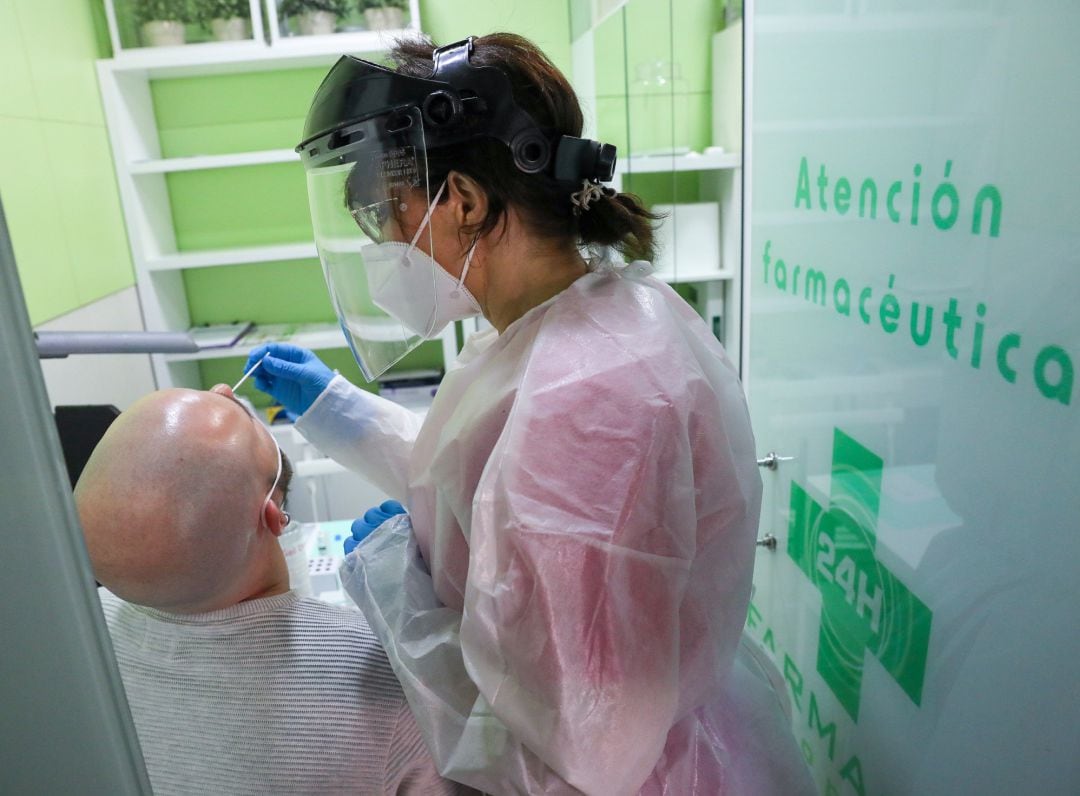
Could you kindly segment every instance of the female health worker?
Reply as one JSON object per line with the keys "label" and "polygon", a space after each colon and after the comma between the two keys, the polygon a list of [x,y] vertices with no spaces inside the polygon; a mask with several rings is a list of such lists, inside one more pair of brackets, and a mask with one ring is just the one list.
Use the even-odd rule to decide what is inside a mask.
{"label": "female health worker", "polygon": [[[761,491],[750,424],[736,371],[702,320],[639,259],[652,255],[651,216],[635,198],[600,186],[614,176],[615,148],[582,138],[582,112],[566,79],[534,45],[517,35],[495,34],[436,49],[428,41],[399,42],[392,52],[393,70],[345,56],[330,71],[313,100],[299,152],[306,167],[315,235],[328,287],[347,340],[368,380],[453,322],[482,313],[493,327],[472,336],[446,375],[425,419],[346,382],[305,349],[278,343],[253,350],[249,366],[262,359],[255,384],[301,416],[295,426],[316,446],[405,504],[409,512],[384,523],[346,558],[341,577],[383,642],[442,773],[490,793],[794,794],[813,791],[774,692],[739,643],[749,600]],[[631,264],[615,266],[603,247],[616,248]]]}

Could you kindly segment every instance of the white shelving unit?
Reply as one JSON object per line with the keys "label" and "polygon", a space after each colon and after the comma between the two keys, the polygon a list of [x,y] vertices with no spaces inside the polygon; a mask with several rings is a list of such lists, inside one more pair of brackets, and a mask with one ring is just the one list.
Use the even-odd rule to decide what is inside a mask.
{"label": "white shelving unit", "polygon": [[[613,186],[620,191],[630,181],[630,188],[647,196],[655,191],[656,181],[638,189],[628,176],[672,174],[674,191],[663,211],[688,205],[716,204],[715,219],[699,213],[671,212],[661,224],[660,239],[670,243],[670,252],[659,261],[668,265],[656,275],[670,283],[691,283],[698,295],[697,307],[737,364],[741,358],[743,330],[741,299],[743,287],[742,245],[743,159],[740,141],[725,139],[715,127],[716,110],[741,118],[741,101],[731,108],[726,105],[735,94],[725,94],[720,105],[715,70],[712,76],[713,134],[709,139],[691,132],[689,126],[676,136],[676,124],[690,125],[686,107],[676,109],[676,97],[687,103],[688,94],[678,87],[678,63],[707,62],[705,47],[694,48],[693,41],[677,41],[666,26],[684,10],[678,0],[644,3],[621,0],[596,0],[591,4],[583,3],[571,17],[571,81],[582,103],[585,116],[584,137],[635,143],[644,148],[671,148],[667,154],[619,154]],[[672,72],[652,75],[665,78],[669,95],[648,88],[649,96],[659,104],[668,96],[671,105],[657,104],[650,110],[672,124],[670,137],[656,136],[656,118],[646,116],[640,75],[634,78],[634,69],[668,64]],[[696,195],[686,196],[676,175],[686,172],[698,173]],[[680,217],[691,226],[691,235],[680,234]],[[705,148],[700,152],[679,150],[690,145]],[[701,32],[702,42],[713,37],[707,29]],[[715,226],[715,240],[704,228]],[[711,61],[726,69],[728,60]],[[694,96],[705,87],[695,85]],[[709,246],[696,246],[705,238]],[[598,129],[603,121],[607,132]]]}
{"label": "white shelving unit", "polygon": [[620,173],[653,173],[679,171],[714,171],[741,168],[742,160],[740,153],[712,152],[701,153],[692,152],[678,155],[631,156],[617,166]]}
{"label": "white shelving unit", "polygon": [[145,265],[147,271],[172,271],[205,267],[214,267],[269,262],[275,262],[314,258],[318,256],[315,243],[306,243],[284,244],[253,247],[242,247],[171,254],[147,259]]}
{"label": "white shelving unit", "polygon": [[[162,157],[150,88],[150,81],[230,73],[296,69],[319,66],[328,68],[344,53],[377,53],[385,50],[393,39],[411,31],[368,31],[276,39],[274,46],[251,40],[238,42],[124,50],[115,58],[97,62],[98,76],[146,327],[150,331],[187,330],[191,325],[182,273],[186,269],[224,267],[317,258],[317,251],[313,241],[298,241],[284,244],[179,252],[166,180],[168,174],[189,171],[254,167],[270,164],[299,163],[299,156],[290,148],[185,157]],[[207,350],[191,355],[156,355],[151,358],[158,387],[199,385],[198,360],[243,355],[249,346],[278,337],[315,349],[339,348],[347,345],[338,325],[329,323],[303,325],[263,325],[233,348]],[[457,355],[453,326],[442,337],[445,362]],[[418,1],[412,0],[412,19],[419,19]]]}
{"label": "white shelving unit", "polygon": [[[166,177],[179,172],[253,167],[300,162],[292,149],[274,149],[181,157],[162,157],[150,89],[151,81],[197,76],[330,66],[344,52],[373,54],[385,50],[393,39],[408,31],[381,31],[298,37],[278,41],[275,47],[258,41],[128,50],[115,59],[98,61],[98,73],[146,327],[153,331],[185,330],[191,326],[182,272],[189,269],[216,268],[317,258],[313,241],[178,252]],[[721,207],[723,244],[720,264],[702,264],[657,275],[670,282],[696,282],[706,317],[724,317],[724,340],[734,340],[738,334],[737,319],[728,310],[726,297],[739,295],[739,243],[737,217],[741,205],[740,155],[731,153],[709,154],[690,153],[676,156],[631,157],[619,161],[614,185],[618,189],[627,174],[685,171],[709,172]],[[191,355],[153,356],[152,362],[159,387],[199,385],[198,360],[242,355],[251,341],[246,339],[234,349],[214,349]],[[314,349],[344,347],[345,339],[337,326],[329,323],[323,328],[307,328],[287,339]],[[444,360],[450,362],[457,352],[453,325],[442,337]],[[284,336],[287,326],[263,327],[258,334],[263,339],[277,327]]]}
{"label": "white shelving unit", "polygon": [[[719,205],[719,261],[706,263],[695,257],[691,261],[676,255],[673,269],[657,271],[657,277],[671,283],[693,283],[699,294],[698,308],[709,323],[720,317],[720,327],[713,330],[723,340],[733,358],[739,352],[742,327],[741,318],[736,306],[742,287],[741,271],[742,153],[716,152],[690,152],[685,154],[669,155],[632,156],[618,161],[613,187],[621,191],[627,175],[690,172],[702,172],[705,194]],[[676,240],[679,233],[677,226],[667,237]],[[659,223],[672,224],[670,217]]]}
{"label": "white shelving unit", "polygon": [[[345,344],[341,329],[334,323],[318,324],[282,324],[262,325],[242,341],[243,350],[271,341],[285,340],[314,350],[338,348]],[[238,356],[238,348],[208,348],[197,353],[164,355],[165,362],[185,362]]]}
{"label": "white shelving unit", "polygon": [[667,277],[668,281],[723,281],[736,278],[740,256],[741,224],[741,176],[742,160],[741,153],[690,153],[677,155],[633,156],[617,162],[615,179],[612,186],[621,191],[626,175],[683,172],[707,172],[712,179],[711,193],[720,206],[721,217],[724,221],[720,227],[720,263],[695,263]]}
{"label": "white shelving unit", "polygon": [[129,169],[132,175],[153,174],[161,174],[188,171],[236,167],[291,162],[299,162],[299,155],[292,150],[280,149],[215,155],[184,157],[136,161],[129,164]]}
{"label": "white shelving unit", "polygon": [[114,55],[119,58],[141,62],[160,60],[172,60],[189,56],[194,52],[206,53],[215,49],[233,52],[264,50],[266,46],[262,36],[263,26],[263,0],[248,0],[246,36],[242,39],[225,42],[212,40],[172,46],[147,46],[142,43],[127,40],[121,31],[120,18],[125,10],[130,17],[137,9],[138,0],[104,0],[106,20]]}

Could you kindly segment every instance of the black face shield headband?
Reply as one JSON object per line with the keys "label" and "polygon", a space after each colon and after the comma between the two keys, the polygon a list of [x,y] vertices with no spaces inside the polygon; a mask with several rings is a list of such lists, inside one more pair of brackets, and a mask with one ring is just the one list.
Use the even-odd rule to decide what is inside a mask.
{"label": "black face shield headband", "polygon": [[543,174],[568,185],[580,185],[581,181],[606,182],[613,178],[616,156],[615,146],[587,139],[552,134],[541,129],[527,112],[515,104],[509,78],[497,67],[472,65],[472,38],[437,49],[434,54],[434,72],[431,78],[410,77],[350,56],[343,56],[331,69],[317,91],[306,120],[302,143],[296,148],[307,170],[336,165],[349,159],[337,151],[356,149],[370,129],[375,118],[388,134],[404,132],[420,117],[427,151],[483,137],[498,139],[509,148],[516,167],[525,174]]}

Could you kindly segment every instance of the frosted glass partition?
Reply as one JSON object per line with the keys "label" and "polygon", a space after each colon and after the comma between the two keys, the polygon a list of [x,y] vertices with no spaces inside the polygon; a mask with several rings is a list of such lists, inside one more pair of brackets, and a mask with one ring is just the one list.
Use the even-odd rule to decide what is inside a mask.
{"label": "frosted glass partition", "polygon": [[1072,0],[1008,3],[989,0],[760,0],[746,6],[751,96],[751,217],[745,258],[750,288],[749,392],[760,452],[795,457],[763,472],[766,488],[761,531],[778,537],[776,551],[760,550],[748,628],[775,659],[790,687],[796,734],[823,794],[1080,794],[1080,401],[1074,377],[1080,358],[1080,93],[1080,5]]}

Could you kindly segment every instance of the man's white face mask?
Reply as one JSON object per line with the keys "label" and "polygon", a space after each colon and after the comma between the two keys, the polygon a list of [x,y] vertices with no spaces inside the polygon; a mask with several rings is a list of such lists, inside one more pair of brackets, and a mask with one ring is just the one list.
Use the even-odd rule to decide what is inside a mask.
{"label": "man's white face mask", "polygon": [[415,246],[420,235],[430,222],[431,215],[446,186],[445,182],[440,186],[410,244],[394,241],[364,245],[361,250],[372,300],[376,306],[397,319],[410,331],[427,339],[437,337],[449,323],[475,316],[481,312],[480,305],[464,284],[475,250],[475,241],[467,253],[460,278],[456,279],[430,256]]}

